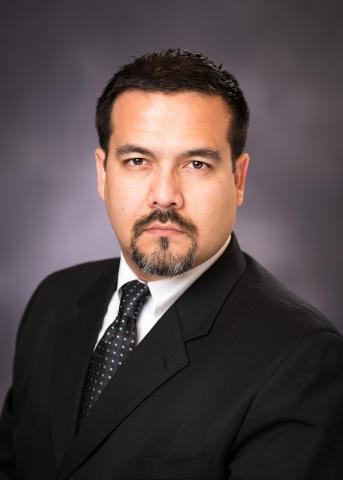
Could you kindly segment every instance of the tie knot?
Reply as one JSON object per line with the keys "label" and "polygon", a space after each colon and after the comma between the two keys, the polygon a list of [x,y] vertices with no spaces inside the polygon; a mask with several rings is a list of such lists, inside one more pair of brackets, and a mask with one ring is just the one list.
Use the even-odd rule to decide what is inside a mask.
{"label": "tie knot", "polygon": [[120,314],[124,314],[135,319],[138,315],[144,304],[150,294],[149,287],[145,284],[142,283],[137,280],[132,281],[128,282],[122,286],[122,289],[120,303]]}

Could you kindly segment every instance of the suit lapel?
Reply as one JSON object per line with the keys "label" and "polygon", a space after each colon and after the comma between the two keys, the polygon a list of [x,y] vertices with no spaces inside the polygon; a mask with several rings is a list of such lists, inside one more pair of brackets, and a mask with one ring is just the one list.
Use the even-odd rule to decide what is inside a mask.
{"label": "suit lapel", "polygon": [[164,328],[153,328],[134,350],[123,366],[119,369],[105,390],[84,424],[82,425],[71,446],[61,467],[58,478],[65,478],[73,472],[87,457],[143,400],[173,375],[187,364],[188,360],[182,334],[176,316],[176,311],[172,307],[162,319]]}
{"label": "suit lapel", "polygon": [[57,463],[60,464],[75,434],[81,396],[90,357],[92,353],[101,324],[104,315],[110,298],[116,287],[117,272],[114,266],[90,287],[80,299],[78,307],[70,315],[71,319],[62,324],[57,334],[53,356],[50,384],[50,408],[52,427]]}
{"label": "suit lapel", "polygon": [[139,404],[170,378],[187,365],[189,361],[186,350],[185,342],[207,334],[228,294],[244,271],[245,261],[234,236],[229,247],[215,264],[187,290],[183,296],[169,309],[142,341],[134,350],[126,362],[118,371],[74,439],[61,466],[58,479],[62,480],[72,474],[87,458]]}
{"label": "suit lapel", "polygon": [[207,334],[213,323],[224,302],[244,272],[246,265],[245,259],[233,232],[229,246],[218,260],[194,283],[176,303],[175,306],[179,316],[185,341],[202,336]]}

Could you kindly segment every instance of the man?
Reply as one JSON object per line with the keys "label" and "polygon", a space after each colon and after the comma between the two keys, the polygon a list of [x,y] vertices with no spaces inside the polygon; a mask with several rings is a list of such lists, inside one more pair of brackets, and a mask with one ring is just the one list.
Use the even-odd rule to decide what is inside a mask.
{"label": "man", "polygon": [[13,383],[5,403],[1,421],[0,446],[0,479],[108,480],[113,479],[229,479],[233,480],[272,479],[343,479],[343,339],[333,326],[310,306],[290,292],[241,249],[233,232],[237,207],[242,204],[249,157],[244,151],[249,111],[236,79],[201,55],[181,50],[169,50],[145,55],[119,70],[109,82],[97,104],[97,123],[100,145],[96,150],[98,188],[121,248],[121,258],[84,264],[50,275],[37,289],[28,306],[18,332]]}

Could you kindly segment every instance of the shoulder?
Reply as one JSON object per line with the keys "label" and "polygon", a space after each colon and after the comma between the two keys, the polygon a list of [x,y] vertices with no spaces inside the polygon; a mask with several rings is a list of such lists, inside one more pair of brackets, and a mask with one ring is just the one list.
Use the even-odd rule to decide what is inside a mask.
{"label": "shoulder", "polygon": [[250,256],[244,253],[246,264],[245,272],[241,277],[234,290],[231,300],[227,302],[227,307],[234,305],[239,315],[240,328],[244,329],[246,334],[260,340],[258,344],[263,346],[267,349],[276,349],[280,351],[284,351],[296,346],[300,342],[314,334],[327,332],[340,336],[335,326],[320,312],[313,306],[297,295],[288,288],[258,262]]}
{"label": "shoulder", "polygon": [[119,266],[119,258],[112,258],[106,259],[86,262],[68,267],[51,273],[42,282],[56,282],[68,280],[77,280],[81,281],[86,278],[90,278],[93,281],[111,268]]}
{"label": "shoulder", "polygon": [[[317,309],[294,293],[249,255],[244,254],[245,262],[245,270],[223,306],[216,331],[216,337],[227,347],[218,350],[222,363],[232,364],[234,357],[240,366],[241,372],[248,372],[249,381],[259,389],[270,379],[278,378],[285,379],[288,374],[298,376],[310,374],[313,378],[317,378],[319,370],[325,375],[335,375],[336,379],[341,378],[343,362],[343,337],[333,324]],[[249,377],[253,371],[253,380]]]}
{"label": "shoulder", "polygon": [[54,272],[48,275],[38,286],[37,290],[46,294],[53,291],[54,292],[58,291],[65,292],[71,291],[75,294],[83,292],[89,286],[109,271],[112,271],[115,275],[118,271],[120,258],[112,258],[95,261],[86,262],[81,264],[74,265]]}
{"label": "shoulder", "polygon": [[80,296],[84,292],[101,277],[109,276],[113,278],[117,276],[119,265],[119,258],[112,258],[103,260],[87,262],[56,271],[50,274],[42,280],[33,293],[25,309],[18,331],[18,336],[27,324],[29,318],[36,318],[38,322],[42,318],[48,319],[47,317],[65,305],[70,309],[74,309]]}

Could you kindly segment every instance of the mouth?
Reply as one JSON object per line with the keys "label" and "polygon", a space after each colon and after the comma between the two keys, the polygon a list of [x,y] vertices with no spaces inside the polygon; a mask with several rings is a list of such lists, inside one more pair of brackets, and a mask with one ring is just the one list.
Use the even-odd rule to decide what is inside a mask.
{"label": "mouth", "polygon": [[154,223],[153,224],[146,228],[144,228],[142,233],[145,232],[150,233],[154,235],[164,236],[175,235],[184,234],[185,232],[175,225],[170,223],[171,224]]}
{"label": "mouth", "polygon": [[161,236],[167,236],[171,235],[184,234],[185,232],[173,224],[168,224],[153,223],[153,224],[143,229],[142,233],[145,232]]}

